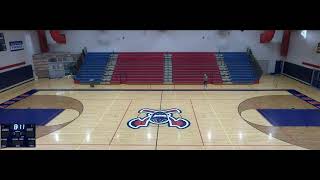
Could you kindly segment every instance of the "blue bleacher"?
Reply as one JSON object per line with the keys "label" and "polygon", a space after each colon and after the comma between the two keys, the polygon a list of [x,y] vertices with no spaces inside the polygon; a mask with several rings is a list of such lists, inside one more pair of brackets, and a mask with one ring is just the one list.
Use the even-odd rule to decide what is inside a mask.
{"label": "blue bleacher", "polygon": [[97,52],[99,53],[94,52],[96,53],[87,53],[87,55],[85,57],[84,62],[81,66],[79,71],[75,79],[81,83],[90,83],[90,80],[93,79],[93,82],[98,83],[99,83],[103,82],[103,78],[106,71],[106,67],[111,53],[103,53]]}
{"label": "blue bleacher", "polygon": [[227,52],[223,53],[220,53],[224,56],[224,61],[228,68],[230,77],[232,83],[237,83],[241,84],[246,83],[255,83],[258,79],[255,68],[251,62],[250,57],[246,52]]}

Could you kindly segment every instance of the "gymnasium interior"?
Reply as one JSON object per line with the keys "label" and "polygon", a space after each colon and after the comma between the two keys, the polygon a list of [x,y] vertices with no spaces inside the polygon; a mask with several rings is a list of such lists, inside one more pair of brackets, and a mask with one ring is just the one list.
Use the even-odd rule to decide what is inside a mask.
{"label": "gymnasium interior", "polygon": [[0,103],[1,151],[10,150],[316,150],[320,148],[320,30],[314,30],[0,30]]}

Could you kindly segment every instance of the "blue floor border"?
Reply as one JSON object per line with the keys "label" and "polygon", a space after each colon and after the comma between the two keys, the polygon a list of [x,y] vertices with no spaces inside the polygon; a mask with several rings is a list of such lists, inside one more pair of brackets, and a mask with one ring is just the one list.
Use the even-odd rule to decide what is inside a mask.
{"label": "blue floor border", "polygon": [[30,124],[30,123],[38,125],[44,125],[51,121],[54,118],[64,111],[64,109],[13,109],[7,108],[10,106],[16,103],[29,97],[38,92],[38,90],[36,89],[32,89],[22,94],[4,102],[0,104],[0,123],[2,124],[19,123],[26,123]]}
{"label": "blue floor border", "polygon": [[302,100],[310,104],[318,109],[320,109],[320,102],[315,100],[304,94],[296,90],[292,89],[288,90],[288,92]]}
{"label": "blue floor border", "polygon": [[26,92],[16,97],[4,102],[0,104],[0,109],[4,109],[15,103],[20,101],[32,95],[37,92],[39,91],[37,89],[33,89],[31,90]]}

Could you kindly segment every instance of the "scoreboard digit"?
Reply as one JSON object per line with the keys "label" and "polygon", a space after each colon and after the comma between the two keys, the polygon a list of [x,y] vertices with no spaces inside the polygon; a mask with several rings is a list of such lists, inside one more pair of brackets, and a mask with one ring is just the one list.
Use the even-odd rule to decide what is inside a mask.
{"label": "scoreboard digit", "polygon": [[12,147],[17,147],[15,148],[24,147],[35,147],[36,145],[36,126],[33,124],[2,124],[1,127],[1,148]]}

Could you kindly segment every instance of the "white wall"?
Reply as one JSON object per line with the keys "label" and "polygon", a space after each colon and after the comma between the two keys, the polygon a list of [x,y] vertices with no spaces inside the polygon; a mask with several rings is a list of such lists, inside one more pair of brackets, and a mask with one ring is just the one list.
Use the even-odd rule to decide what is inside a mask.
{"label": "white wall", "polygon": [[[23,62],[26,62],[26,50],[16,51],[11,52],[10,49],[9,42],[12,41],[23,41],[24,47],[25,45],[25,31],[0,31],[1,32],[4,34],[4,37],[6,44],[7,51],[0,51],[0,67],[6,66]],[[8,69],[0,71],[1,72],[2,72],[13,69],[15,68],[10,68],[12,69]]]}
{"label": "white wall", "polygon": [[[85,45],[89,51],[156,51],[220,51],[245,51],[249,46],[258,60],[269,60],[268,72],[272,72],[274,68],[275,60],[283,59],[279,54],[282,35],[282,31],[277,31],[273,41],[267,44],[260,44],[259,39],[261,31],[249,30],[251,31],[228,31],[231,33],[226,36],[219,35],[221,31],[179,30],[160,31],[126,30],[114,30],[110,31],[104,30],[68,30],[62,32],[66,34],[67,41],[66,45],[55,44],[53,43],[49,45],[51,52],[80,52]],[[26,61],[27,64],[32,64],[32,55],[40,52],[38,37],[36,31],[26,31],[0,30],[4,34],[7,47],[7,51],[0,51],[0,67],[1,67]],[[285,60],[300,65],[304,61],[320,65],[320,54],[316,53],[316,47],[320,40],[320,30],[308,30],[306,40],[300,35],[301,31],[292,31],[288,55]],[[9,41],[23,40],[25,50],[11,52],[9,46]],[[0,71],[3,72],[11,69]]]}
{"label": "white wall", "polygon": [[[320,53],[316,53],[317,44],[320,42],[320,30],[308,30],[307,33],[306,39],[301,35],[301,31],[293,31],[291,34],[289,49],[288,54],[286,61],[299,65],[304,66],[301,62],[307,62],[315,64],[320,65]],[[304,67],[309,67],[310,69],[309,65]]]}
{"label": "white wall", "polygon": [[222,31],[212,30],[170,30],[166,31],[146,30],[82,30],[68,30],[61,33],[66,34],[67,44],[65,45],[51,43],[49,46],[51,52],[81,52],[83,47],[87,47],[88,51],[95,52],[110,52],[115,51],[119,52],[134,51],[146,52],[175,51],[211,51],[227,51],[231,52],[240,51],[246,51],[246,47],[250,47],[258,60],[270,60],[268,72],[273,72],[275,61],[281,59],[280,54],[280,45],[282,36],[282,32],[277,32],[273,42],[266,44],[261,44],[259,43],[261,31],[250,30],[246,31],[229,31],[229,35],[224,36],[219,33]]}
{"label": "white wall", "polygon": [[276,42],[267,44],[260,44],[259,40],[261,31],[230,31],[230,36],[220,36],[218,31],[182,30],[157,31],[129,30],[124,31],[118,30],[113,30],[109,31],[105,30],[66,30],[68,31],[61,31],[66,34],[67,41],[67,45],[55,44],[49,44],[50,51],[56,52],[60,51],[65,52],[81,52],[81,49],[86,46],[89,51],[95,51],[99,52],[108,51],[153,51],[159,52],[160,51],[237,51],[245,51],[247,47],[251,47],[258,59],[280,59],[280,42]]}
{"label": "white wall", "polygon": [[[23,62],[26,62],[26,66],[32,64],[32,56],[34,53],[38,53],[40,52],[39,43],[37,37],[36,31],[24,31],[8,30],[4,31],[0,30],[4,35],[5,40],[7,48],[7,51],[0,51],[0,67],[6,66]],[[9,41],[23,41],[24,49],[25,50],[15,51],[10,51]],[[17,68],[22,67],[22,66],[11,68],[0,71],[0,73],[3,72]]]}
{"label": "white wall", "polygon": [[[27,31],[25,35],[26,47],[26,58],[27,64],[31,64],[33,68],[33,70],[35,69],[33,65],[33,55],[41,52],[40,45],[37,32],[35,31]],[[34,73],[34,78],[35,76],[35,71],[33,71]]]}

